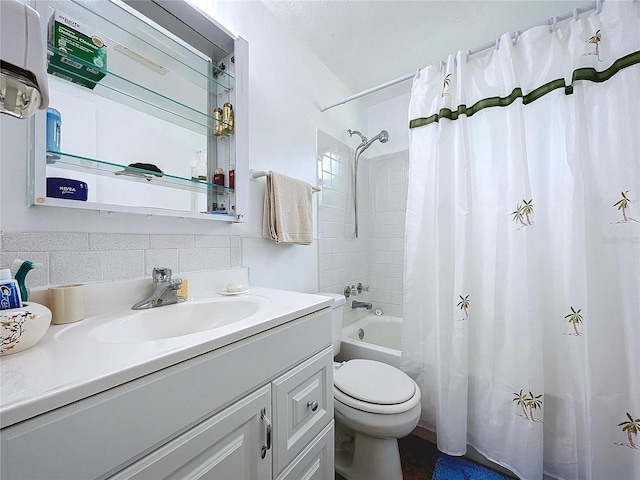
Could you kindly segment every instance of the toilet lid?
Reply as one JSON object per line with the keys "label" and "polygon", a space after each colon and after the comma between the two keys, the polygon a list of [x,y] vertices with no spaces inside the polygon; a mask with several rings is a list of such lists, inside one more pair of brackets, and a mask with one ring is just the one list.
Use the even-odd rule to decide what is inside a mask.
{"label": "toilet lid", "polygon": [[370,360],[356,359],[347,362],[334,372],[334,386],[350,397],[369,403],[384,405],[400,404],[409,400],[415,395],[415,383],[405,373],[394,367],[384,363]]}

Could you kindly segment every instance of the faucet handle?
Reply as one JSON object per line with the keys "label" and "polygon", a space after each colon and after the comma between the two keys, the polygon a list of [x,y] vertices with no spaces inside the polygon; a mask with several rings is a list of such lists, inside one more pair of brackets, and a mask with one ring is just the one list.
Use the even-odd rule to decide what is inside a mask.
{"label": "faucet handle", "polygon": [[154,283],[162,282],[170,280],[172,275],[172,270],[167,267],[154,267],[152,272],[152,276]]}
{"label": "faucet handle", "polygon": [[181,278],[173,278],[169,280],[170,285],[172,290],[178,291],[181,288],[183,281]]}

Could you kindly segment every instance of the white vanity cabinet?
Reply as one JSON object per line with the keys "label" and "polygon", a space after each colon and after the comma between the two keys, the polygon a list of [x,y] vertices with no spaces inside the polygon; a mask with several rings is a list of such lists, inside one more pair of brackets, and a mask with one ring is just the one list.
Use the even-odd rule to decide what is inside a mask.
{"label": "white vanity cabinet", "polygon": [[329,308],[321,310],[95,395],[0,430],[1,479],[81,479],[98,478],[125,479],[198,478],[221,479],[333,479],[333,414],[331,324]]}

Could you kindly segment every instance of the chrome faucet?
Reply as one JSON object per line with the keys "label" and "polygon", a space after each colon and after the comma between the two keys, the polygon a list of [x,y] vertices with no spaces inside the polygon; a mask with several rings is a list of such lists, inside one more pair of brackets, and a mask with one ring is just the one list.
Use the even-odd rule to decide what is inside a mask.
{"label": "chrome faucet", "polygon": [[372,308],[372,303],[370,302],[362,302],[354,300],[353,299],[351,306],[353,308],[366,308],[367,310],[371,310]]}
{"label": "chrome faucet", "polygon": [[162,267],[155,267],[152,272],[153,286],[152,293],[148,298],[133,305],[131,309],[138,310],[146,309],[174,304],[185,301],[176,295],[182,284],[182,278],[171,279],[172,272],[170,268]]}

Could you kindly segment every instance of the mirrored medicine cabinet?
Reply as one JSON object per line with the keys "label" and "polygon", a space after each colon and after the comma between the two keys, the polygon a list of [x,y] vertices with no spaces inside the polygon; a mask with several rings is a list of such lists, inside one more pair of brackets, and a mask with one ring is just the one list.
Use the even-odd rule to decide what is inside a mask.
{"label": "mirrored medicine cabinet", "polygon": [[33,204],[139,214],[207,219],[238,222],[246,221],[249,201],[248,171],[247,78],[248,43],[232,34],[214,20],[186,2],[177,0],[38,0],[34,4],[47,28],[48,69],[50,90],[50,109],[36,114],[32,188]]}

